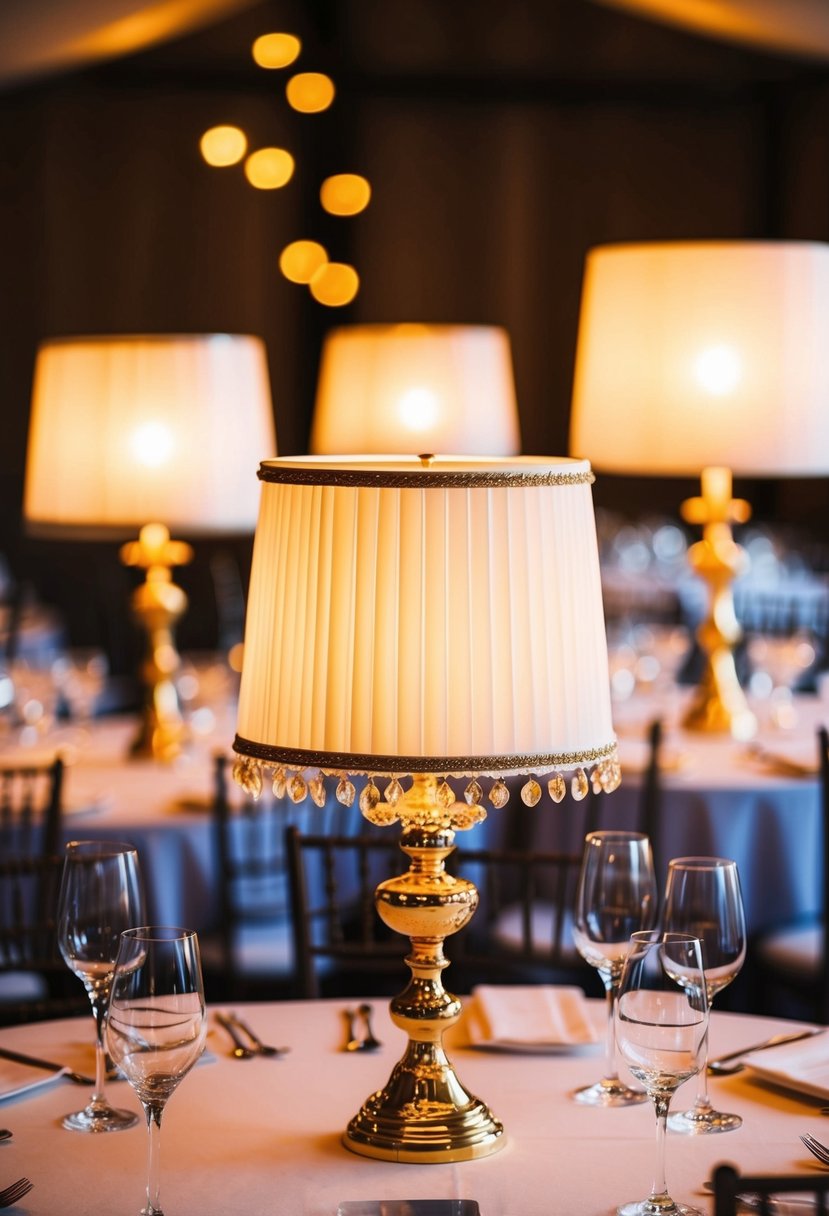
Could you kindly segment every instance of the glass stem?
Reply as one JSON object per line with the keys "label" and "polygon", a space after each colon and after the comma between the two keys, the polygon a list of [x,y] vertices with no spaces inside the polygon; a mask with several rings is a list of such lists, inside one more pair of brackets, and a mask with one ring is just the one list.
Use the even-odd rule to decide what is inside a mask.
{"label": "glass stem", "polygon": [[605,1047],[605,1062],[604,1079],[608,1081],[616,1081],[618,1077],[616,1062],[615,1027],[614,1016],[616,997],[616,982],[614,978],[605,979],[607,1020]]}
{"label": "glass stem", "polygon": [[660,1095],[654,1095],[653,1100],[656,1113],[656,1154],[654,1179],[650,1197],[651,1201],[668,1198],[665,1170],[665,1146],[667,1117],[670,1104],[670,1096]]}
{"label": "glass stem", "polygon": [[161,1122],[163,1107],[157,1104],[147,1103],[144,1107],[146,1115],[148,1130],[147,1187],[147,1204],[141,1216],[163,1216],[159,1198],[160,1182],[160,1148]]}
{"label": "glass stem", "polygon": [[709,1051],[707,1034],[706,1037],[703,1063],[697,1075],[697,1091],[695,1101],[695,1111],[700,1112],[712,1110],[708,1091],[708,1079],[707,1068]]}
{"label": "glass stem", "polygon": [[96,1025],[95,1068],[95,1084],[91,1104],[95,1106],[105,1106],[106,1056],[104,1042],[104,1031],[106,1011],[106,1001],[98,995],[92,998],[92,1002]]}

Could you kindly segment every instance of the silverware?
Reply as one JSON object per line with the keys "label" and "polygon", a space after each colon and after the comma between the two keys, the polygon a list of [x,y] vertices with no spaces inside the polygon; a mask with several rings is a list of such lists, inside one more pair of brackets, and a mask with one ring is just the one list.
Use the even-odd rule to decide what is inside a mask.
{"label": "silverware", "polygon": [[4,1141],[12,1138],[13,1132],[9,1129],[0,1129],[0,1141]]}
{"label": "silverware", "polygon": [[290,1049],[286,1047],[277,1047],[265,1044],[245,1021],[240,1018],[234,1013],[225,1015],[228,1022],[232,1023],[235,1027],[248,1037],[256,1053],[266,1056],[277,1056],[287,1053]]}
{"label": "silverware", "polygon": [[370,1004],[365,1003],[358,1006],[357,1012],[364,1022],[365,1030],[365,1034],[362,1040],[362,1048],[366,1050],[376,1050],[382,1047],[382,1042],[373,1035],[370,1019],[372,1012],[372,1008]]}
{"label": "silverware", "polygon": [[829,1149],[819,1141],[807,1133],[800,1136],[801,1141],[810,1152],[824,1165],[829,1165]]}
{"label": "silverware", "polygon": [[[814,1197],[810,1195],[802,1195],[795,1193],[782,1193],[772,1198],[752,1192],[740,1192],[737,1197],[740,1207],[752,1212],[760,1212],[767,1211],[770,1216],[791,1216],[792,1212],[796,1210],[814,1214],[816,1210]],[[712,1194],[714,1190],[713,1184],[706,1180],[703,1184],[703,1189],[707,1194]],[[768,1205],[765,1210],[762,1206],[764,1202]]]}
{"label": "silverware", "polygon": [[729,1075],[741,1071],[745,1066],[742,1062],[730,1063],[730,1061],[740,1061],[740,1058],[754,1052],[767,1049],[772,1047],[805,1039],[824,1032],[825,1027],[814,1027],[801,1031],[776,1035],[762,1042],[728,1053],[708,1062],[708,1071],[716,1075]]}
{"label": "silverware", "polygon": [[231,1054],[238,1059],[248,1059],[255,1056],[259,1053],[252,1048],[246,1046],[242,1041],[233,1022],[225,1015],[217,1011],[215,1015],[216,1019],[221,1026],[226,1030],[233,1042],[234,1046]]}
{"label": "silverware", "polygon": [[10,1207],[32,1190],[34,1184],[24,1176],[0,1191],[0,1208]]}
{"label": "silverware", "polygon": [[75,1083],[87,1085],[95,1085],[94,1078],[72,1070],[61,1064],[8,1049],[0,1047],[0,1057],[18,1063],[52,1072],[59,1073]]}

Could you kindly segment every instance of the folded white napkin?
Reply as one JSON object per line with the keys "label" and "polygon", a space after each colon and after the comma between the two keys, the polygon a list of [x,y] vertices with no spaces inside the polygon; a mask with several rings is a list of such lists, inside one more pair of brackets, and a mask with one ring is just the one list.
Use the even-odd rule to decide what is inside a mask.
{"label": "folded white napkin", "polygon": [[817,1097],[825,1101],[829,1099],[829,1034],[818,1034],[812,1038],[747,1055],[743,1063],[756,1075],[782,1087]]}
{"label": "folded white napkin", "polygon": [[599,1035],[589,1012],[584,992],[579,987],[540,985],[498,986],[483,985],[475,988],[466,1007],[466,1018],[470,1042],[476,1046],[518,1051],[561,1051],[598,1043]]}
{"label": "folded white napkin", "polygon": [[52,1072],[11,1061],[0,1059],[0,1103],[22,1095],[46,1085],[50,1084],[63,1075],[63,1069]]}

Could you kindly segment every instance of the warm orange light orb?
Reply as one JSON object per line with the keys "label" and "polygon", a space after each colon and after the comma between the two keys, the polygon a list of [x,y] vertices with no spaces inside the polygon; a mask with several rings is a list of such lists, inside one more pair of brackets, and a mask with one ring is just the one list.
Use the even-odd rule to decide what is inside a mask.
{"label": "warm orange light orb", "polygon": [[339,216],[350,216],[361,212],[368,205],[371,195],[371,187],[366,178],[356,174],[338,174],[325,179],[320,190],[320,198],[323,208],[331,214]]}
{"label": "warm orange light orb", "polygon": [[355,269],[347,264],[330,262],[319,269],[312,278],[309,285],[311,293],[318,302],[329,307],[338,307],[350,303],[355,297],[359,289],[359,278]]}
{"label": "warm orange light orb", "polygon": [[243,158],[247,149],[247,138],[241,129],[232,125],[220,125],[206,130],[200,140],[200,150],[205,162],[214,167],[224,167],[236,164]]}
{"label": "warm orange light orb", "polygon": [[296,110],[305,113],[315,113],[323,111],[332,104],[335,94],[335,86],[330,77],[322,73],[308,72],[295,74],[286,84],[286,93],[289,104]]}
{"label": "warm orange light orb", "polygon": [[254,42],[252,48],[252,54],[255,61],[260,67],[267,69],[277,69],[285,67],[294,62],[300,54],[301,46],[301,40],[292,34],[280,33],[269,33],[260,36]]}
{"label": "warm orange light orb", "polygon": [[251,185],[259,189],[275,189],[283,187],[292,177],[294,170],[294,157],[284,149],[273,147],[265,147],[252,153],[245,162],[245,174]]}
{"label": "warm orange light orb", "polygon": [[280,269],[285,277],[295,283],[307,284],[321,267],[328,262],[327,250],[317,242],[309,240],[297,240],[286,246],[280,255],[279,262]]}

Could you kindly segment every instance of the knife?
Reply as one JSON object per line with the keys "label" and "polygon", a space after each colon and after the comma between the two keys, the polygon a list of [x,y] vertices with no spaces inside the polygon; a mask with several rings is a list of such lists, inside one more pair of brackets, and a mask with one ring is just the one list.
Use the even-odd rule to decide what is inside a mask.
{"label": "knife", "polygon": [[0,1057],[18,1063],[32,1067],[43,1069],[52,1072],[58,1072],[66,1076],[71,1080],[81,1084],[95,1085],[94,1079],[88,1076],[71,1070],[66,1066],[5,1048],[0,1046]]}
{"label": "knife", "polygon": [[764,1041],[739,1050],[734,1051],[708,1061],[707,1069],[711,1072],[737,1070],[739,1066],[731,1065],[728,1061],[735,1061],[739,1058],[757,1051],[805,1039],[824,1032],[826,1028],[822,1026],[794,1032],[776,1035]]}

